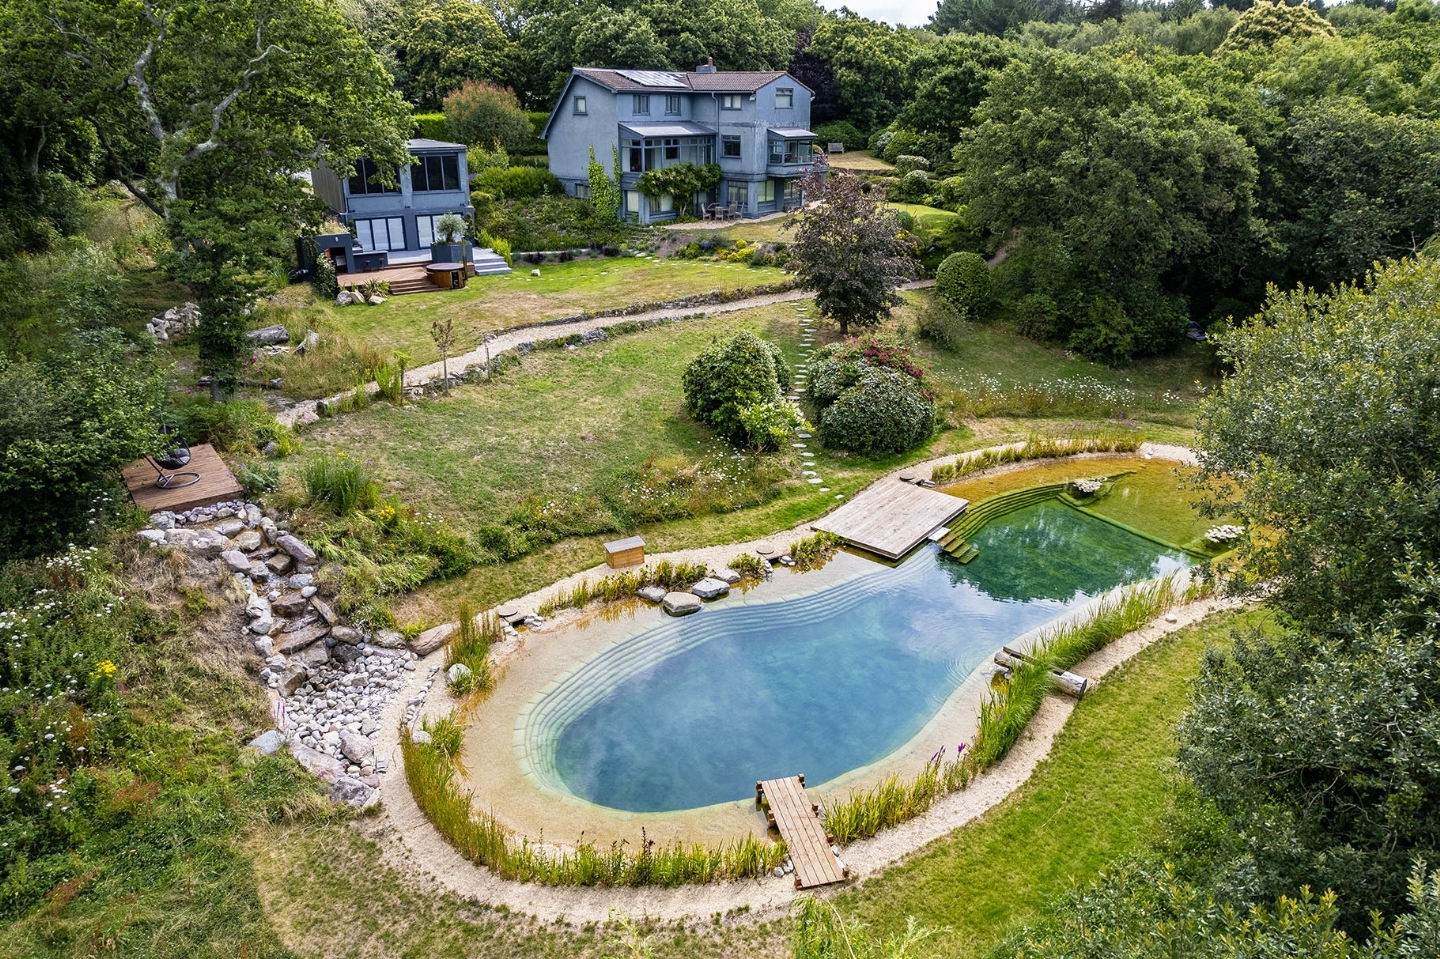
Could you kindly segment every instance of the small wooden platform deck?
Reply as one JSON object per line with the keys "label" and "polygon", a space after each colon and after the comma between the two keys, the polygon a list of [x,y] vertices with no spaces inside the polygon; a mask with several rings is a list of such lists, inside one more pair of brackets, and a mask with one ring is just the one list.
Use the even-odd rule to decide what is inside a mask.
{"label": "small wooden platform deck", "polygon": [[190,447],[191,463],[176,472],[196,472],[200,474],[200,480],[190,485],[164,489],[155,486],[157,474],[147,459],[137,460],[125,468],[122,473],[125,486],[137,507],[149,513],[164,510],[176,512],[241,498],[243,489],[210,443]]}
{"label": "small wooden platform deck", "polygon": [[968,507],[968,500],[902,481],[892,477],[872,486],[827,516],[811,524],[813,529],[827,531],[843,537],[849,544],[891,559],[900,558],[925,539],[934,530],[946,524]]}
{"label": "small wooden platform deck", "polygon": [[794,883],[797,890],[843,882],[848,876],[848,867],[843,866],[830,848],[830,842],[818,817],[818,807],[810,802],[804,791],[804,778],[803,774],[794,777],[756,782],[756,803],[763,797],[770,807],[767,817],[776,825],[786,843],[794,870]]}

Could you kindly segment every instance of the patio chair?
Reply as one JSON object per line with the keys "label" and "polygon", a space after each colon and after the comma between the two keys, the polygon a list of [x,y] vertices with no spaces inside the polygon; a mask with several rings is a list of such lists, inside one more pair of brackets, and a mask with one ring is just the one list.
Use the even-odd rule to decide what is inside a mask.
{"label": "patio chair", "polygon": [[[192,455],[184,440],[177,435],[176,440],[178,445],[166,454],[158,456],[150,456],[146,458],[157,474],[155,486],[161,489],[181,488],[197,483],[201,477],[197,471],[180,471],[191,462]],[[166,437],[173,432],[167,425],[161,424],[160,433]]]}
{"label": "patio chair", "polygon": [[725,211],[725,219],[736,219],[740,218],[740,214],[738,201],[732,201],[728,208]]}

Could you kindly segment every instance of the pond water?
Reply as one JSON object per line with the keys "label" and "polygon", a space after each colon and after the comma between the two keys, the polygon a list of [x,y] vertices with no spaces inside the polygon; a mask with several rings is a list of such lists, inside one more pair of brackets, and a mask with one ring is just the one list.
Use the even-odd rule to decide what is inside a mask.
{"label": "pond water", "polygon": [[764,604],[722,605],[653,627],[607,648],[550,689],[524,718],[529,767],[556,788],[602,806],[641,813],[680,810],[753,797],[755,780],[804,773],[813,787],[881,759],[909,741],[998,646],[1119,585],[1167,574],[1187,564],[1186,557],[1060,503],[1048,500],[1001,517],[972,537],[980,555],[966,566],[927,543],[895,567],[878,564],[842,584],[799,598]]}

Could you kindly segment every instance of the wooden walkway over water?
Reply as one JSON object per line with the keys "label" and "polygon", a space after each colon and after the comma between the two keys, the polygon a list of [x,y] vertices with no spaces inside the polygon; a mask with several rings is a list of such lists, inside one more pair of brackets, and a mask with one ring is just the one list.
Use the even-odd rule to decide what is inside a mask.
{"label": "wooden walkway over water", "polygon": [[967,500],[891,477],[880,481],[825,517],[811,524],[814,529],[827,531],[843,537],[849,544],[891,559],[901,558],[934,531],[964,511],[968,505]]}
{"label": "wooden walkway over water", "polygon": [[165,472],[194,472],[199,474],[199,480],[189,485],[161,488],[156,486],[157,472],[148,459],[134,461],[122,471],[123,481],[135,505],[148,513],[164,510],[181,512],[189,509],[242,498],[243,490],[231,472],[210,444],[190,446],[191,460],[187,466]]}
{"label": "wooden walkway over water", "polygon": [[756,801],[764,799],[769,807],[767,818],[775,824],[786,844],[794,870],[794,883],[797,890],[843,882],[848,876],[848,867],[843,866],[831,849],[830,842],[818,817],[818,807],[810,802],[804,791],[804,778],[803,774],[794,777],[756,782]]}

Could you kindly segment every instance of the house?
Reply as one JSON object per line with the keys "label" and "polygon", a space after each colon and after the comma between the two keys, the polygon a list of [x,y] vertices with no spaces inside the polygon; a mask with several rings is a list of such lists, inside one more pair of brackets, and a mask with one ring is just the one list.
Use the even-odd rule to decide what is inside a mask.
{"label": "house", "polygon": [[[675,218],[677,205],[690,205],[693,211],[711,203],[734,204],[742,216],[755,217],[800,205],[799,181],[813,169],[815,135],[808,129],[812,91],[783,71],[721,72],[710,62],[690,72],[574,68],[541,136],[549,143],[549,167],[572,196],[589,196],[588,165],[592,147],[596,159],[613,173],[613,151],[619,150],[623,199],[620,213],[645,224]],[[722,173],[717,189],[707,196],[649,198],[638,185],[643,172],[684,164],[704,165],[717,162]]]}
{"label": "house", "polygon": [[[358,161],[354,173],[343,180],[324,164],[310,172],[313,190],[352,229],[360,251],[335,249],[338,270],[353,272],[374,266],[352,264],[351,259],[394,263],[423,262],[429,259],[431,243],[435,240],[435,219],[449,212],[472,217],[465,145],[426,139],[411,139],[405,144],[412,158],[411,165],[400,170],[393,186],[382,181],[378,166],[367,158]],[[384,252],[389,256],[365,256]]]}

